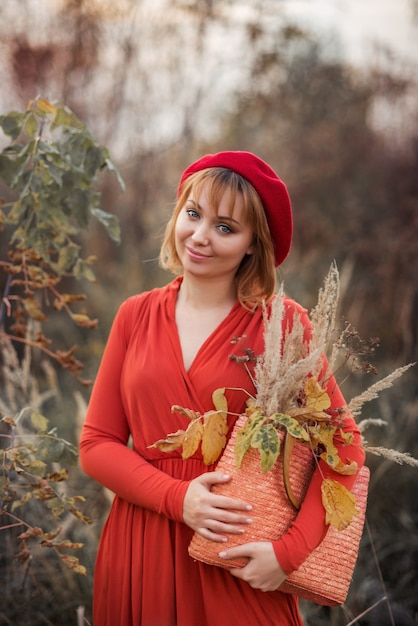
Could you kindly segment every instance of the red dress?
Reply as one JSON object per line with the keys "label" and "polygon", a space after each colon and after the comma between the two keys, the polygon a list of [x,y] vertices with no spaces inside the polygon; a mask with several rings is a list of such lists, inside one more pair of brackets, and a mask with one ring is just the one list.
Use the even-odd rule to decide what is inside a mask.
{"label": "red dress", "polygon": [[[102,533],[95,569],[93,626],[228,626],[238,623],[242,626],[302,626],[296,597],[278,591],[265,593],[255,590],[223,569],[199,563],[190,558],[187,550],[193,531],[182,522],[183,499],[190,480],[213,468],[204,465],[199,451],[189,460],[183,461],[179,450],[168,454],[147,447],[170,432],[187,427],[187,419],[171,413],[171,406],[175,404],[202,412],[213,409],[212,392],[219,387],[244,388],[254,395],[255,390],[242,364],[230,358],[231,353],[242,357],[249,348],[257,355],[263,352],[263,327],[261,310],[251,313],[236,303],[226,318],[203,344],[189,370],[185,371],[175,319],[175,305],[181,277],[164,287],[129,298],[120,308],[113,325],[93,390],[80,443],[81,460],[84,471],[117,494]],[[314,477],[301,510],[291,530],[274,547],[280,563],[286,572],[296,569],[326,533],[320,493],[320,477]],[[343,455],[362,463],[363,453],[359,444],[359,434],[353,420],[348,419],[346,430],[355,432],[355,445],[344,447]],[[245,406],[246,396],[242,391],[227,392],[228,406],[232,414],[240,414]],[[333,406],[341,406],[344,402],[337,387],[332,389]],[[306,317],[303,309],[289,299],[289,308]],[[353,477],[337,477],[349,487]],[[235,418],[230,417],[231,428]],[[133,444],[127,446],[130,436]]]}

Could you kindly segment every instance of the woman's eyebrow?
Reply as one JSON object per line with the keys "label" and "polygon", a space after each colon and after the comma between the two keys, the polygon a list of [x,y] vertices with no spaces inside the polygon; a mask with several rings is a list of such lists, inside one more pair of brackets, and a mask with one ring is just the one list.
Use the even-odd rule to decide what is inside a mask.
{"label": "woman's eyebrow", "polygon": [[240,225],[240,222],[234,219],[233,217],[229,216],[223,216],[218,214],[217,216],[219,220],[226,221],[228,221],[236,223],[238,225]]}
{"label": "woman's eyebrow", "polygon": [[[235,224],[240,225],[240,222],[234,219],[233,217],[229,216],[224,216],[217,214],[217,218],[223,221],[227,221],[237,223]],[[203,207],[196,201],[192,198],[189,197],[186,202],[186,205],[189,201],[192,204],[201,211],[203,211]]]}

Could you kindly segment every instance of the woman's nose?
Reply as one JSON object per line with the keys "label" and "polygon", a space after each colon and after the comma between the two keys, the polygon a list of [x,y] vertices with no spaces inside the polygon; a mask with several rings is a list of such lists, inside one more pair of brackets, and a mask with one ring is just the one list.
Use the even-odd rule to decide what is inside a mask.
{"label": "woman's nose", "polygon": [[194,232],[192,236],[193,241],[200,244],[206,244],[208,243],[209,235],[209,226],[203,221],[201,221],[196,227]]}

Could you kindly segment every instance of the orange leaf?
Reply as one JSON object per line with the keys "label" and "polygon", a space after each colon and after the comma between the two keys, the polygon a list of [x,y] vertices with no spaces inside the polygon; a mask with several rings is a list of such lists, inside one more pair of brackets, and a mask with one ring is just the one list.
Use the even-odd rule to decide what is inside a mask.
{"label": "orange leaf", "polygon": [[61,533],[62,529],[61,527],[52,532],[48,532],[44,533],[44,535],[47,541],[52,541],[57,538],[57,536]]}
{"label": "orange leaf", "polygon": [[14,427],[16,426],[16,422],[10,417],[3,417],[0,421],[6,423],[12,427]]}
{"label": "orange leaf", "polygon": [[321,487],[322,495],[322,500],[326,513],[326,523],[331,525],[340,530],[344,530],[360,512],[356,507],[355,497],[340,483],[331,479],[325,479],[322,483]]}
{"label": "orange leaf", "polygon": [[216,461],[226,444],[226,437],[228,430],[226,418],[219,413],[214,411],[205,413],[205,418],[204,431],[202,439],[202,451],[204,463],[209,466]]}
{"label": "orange leaf", "polygon": [[43,533],[42,529],[38,527],[32,527],[30,528],[29,528],[23,533],[18,536],[19,541],[20,540],[25,540],[37,537],[42,535]]}
{"label": "orange leaf", "polygon": [[61,554],[59,555],[63,562],[65,562],[68,567],[76,573],[83,575],[86,575],[86,568],[79,563],[79,559],[73,556],[65,555]]}

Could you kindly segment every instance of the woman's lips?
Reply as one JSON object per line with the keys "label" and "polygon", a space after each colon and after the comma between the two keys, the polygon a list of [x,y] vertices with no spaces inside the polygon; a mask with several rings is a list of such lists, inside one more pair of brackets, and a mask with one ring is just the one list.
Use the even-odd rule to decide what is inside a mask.
{"label": "woman's lips", "polygon": [[208,256],[210,255],[205,255],[196,251],[196,250],[186,247],[187,252],[191,259],[198,261],[202,261],[210,257]]}

